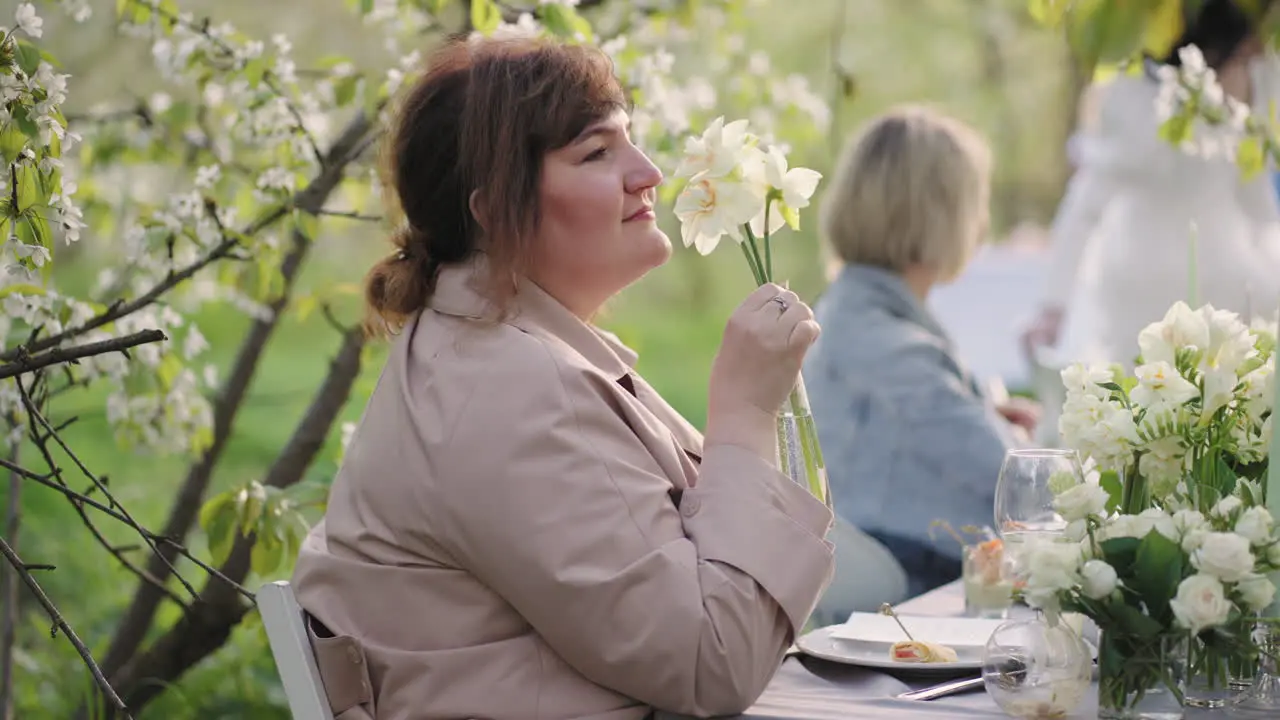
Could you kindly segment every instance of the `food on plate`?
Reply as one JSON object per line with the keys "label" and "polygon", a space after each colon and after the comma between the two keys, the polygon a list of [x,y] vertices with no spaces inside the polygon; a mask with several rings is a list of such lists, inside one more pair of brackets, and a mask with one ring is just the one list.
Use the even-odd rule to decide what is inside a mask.
{"label": "food on plate", "polygon": [[926,641],[908,640],[894,643],[890,651],[892,661],[907,663],[933,663],[958,662],[958,656],[955,650],[945,645]]}

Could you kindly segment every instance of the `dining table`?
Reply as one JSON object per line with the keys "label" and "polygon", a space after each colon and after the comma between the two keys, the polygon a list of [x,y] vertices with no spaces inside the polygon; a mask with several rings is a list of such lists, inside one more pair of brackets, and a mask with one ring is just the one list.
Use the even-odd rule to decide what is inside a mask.
{"label": "dining table", "polygon": [[[960,694],[929,700],[898,699],[898,694],[938,684],[942,680],[935,676],[913,676],[905,674],[890,674],[882,670],[834,662],[794,652],[788,656],[763,694],[753,706],[737,717],[745,719],[800,720],[899,720],[907,718],[946,718],[957,720],[1007,717],[982,687]],[[894,606],[899,616],[962,616],[964,612],[963,587],[956,581]],[[1221,720],[1259,716],[1240,713],[1230,710],[1207,710],[1187,708],[1184,720]],[[1097,683],[1093,688],[1068,719],[1097,718]]]}

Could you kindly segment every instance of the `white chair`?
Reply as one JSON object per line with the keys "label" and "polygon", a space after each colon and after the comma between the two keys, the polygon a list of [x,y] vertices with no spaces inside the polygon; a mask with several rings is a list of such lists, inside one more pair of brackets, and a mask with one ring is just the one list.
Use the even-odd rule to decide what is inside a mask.
{"label": "white chair", "polygon": [[262,586],[256,594],[257,604],[292,715],[294,720],[334,720],[316,659],[310,643],[306,625],[306,615],[298,603],[289,583],[285,581],[277,581]]}

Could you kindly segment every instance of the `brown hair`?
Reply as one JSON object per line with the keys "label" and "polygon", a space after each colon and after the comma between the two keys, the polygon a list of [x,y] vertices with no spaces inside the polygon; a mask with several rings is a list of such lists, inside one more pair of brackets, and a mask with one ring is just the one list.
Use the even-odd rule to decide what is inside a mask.
{"label": "brown hair", "polygon": [[[587,126],[627,106],[626,96],[606,55],[594,48],[542,38],[490,39],[453,39],[428,58],[423,75],[404,92],[384,148],[385,186],[393,191],[405,221],[391,239],[399,252],[378,262],[366,276],[366,330],[378,336],[396,332],[429,302],[440,266],[463,263],[482,250],[490,263],[489,298],[499,311],[504,311],[514,291],[513,277],[526,268],[529,246],[539,224],[538,189],[544,154],[571,143]],[[473,216],[468,202],[477,190],[477,217]]]}

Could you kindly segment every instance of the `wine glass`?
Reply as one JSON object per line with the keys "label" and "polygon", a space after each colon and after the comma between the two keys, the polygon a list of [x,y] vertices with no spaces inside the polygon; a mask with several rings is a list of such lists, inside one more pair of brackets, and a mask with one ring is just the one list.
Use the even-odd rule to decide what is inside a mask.
{"label": "wine glass", "polygon": [[1004,559],[1013,580],[1019,576],[1017,557],[1029,542],[1065,539],[1066,522],[1054,509],[1054,497],[1070,486],[1084,482],[1084,473],[1077,453],[1073,450],[1044,448],[1007,450],[999,475],[995,492],[994,515],[996,530],[1002,541]]}

